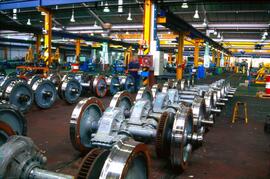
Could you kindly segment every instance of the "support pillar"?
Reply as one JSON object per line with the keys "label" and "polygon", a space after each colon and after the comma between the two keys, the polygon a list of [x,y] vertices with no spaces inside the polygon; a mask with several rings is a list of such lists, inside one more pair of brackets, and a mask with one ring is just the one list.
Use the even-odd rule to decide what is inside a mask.
{"label": "support pillar", "polygon": [[220,51],[217,51],[217,62],[216,66],[219,67],[220,67]]}
{"label": "support pillar", "polygon": [[4,52],[4,60],[8,60],[8,48],[6,47],[3,48]]}
{"label": "support pillar", "polygon": [[215,57],[216,59],[216,52],[213,48],[212,53],[212,63],[215,63],[216,62]]}
{"label": "support pillar", "polygon": [[38,9],[38,11],[43,12],[45,16],[44,25],[44,32],[43,30],[44,38],[44,49],[45,47],[44,56],[44,61],[46,65],[46,66],[50,66],[52,62],[51,42],[52,38],[52,12],[48,9],[44,7],[39,6]]}
{"label": "support pillar", "polygon": [[204,57],[204,66],[205,68],[209,68],[210,66],[210,58],[209,53],[210,51],[209,46],[209,42],[206,42],[205,50]]}
{"label": "support pillar", "polygon": [[200,40],[199,39],[195,39],[195,43],[194,46],[195,44],[194,51],[194,67],[197,68],[198,67],[199,57],[199,46]]}
{"label": "support pillar", "polygon": [[40,34],[36,34],[36,42],[35,46],[36,50],[36,56],[38,62],[40,59],[40,53],[41,39],[41,35]]}
{"label": "support pillar", "polygon": [[143,40],[146,47],[144,51],[144,55],[145,55],[149,54],[150,50],[151,40],[151,31],[152,31],[151,27],[152,21],[151,23],[152,17],[152,0],[145,0],[144,7],[144,17],[143,21],[144,23],[144,27]]}
{"label": "support pillar", "polygon": [[76,53],[75,58],[76,62],[74,63],[80,63],[80,59],[78,58],[80,58],[81,48],[80,43],[81,45],[81,41],[82,40],[78,39],[76,41]]}
{"label": "support pillar", "polygon": [[182,32],[179,33],[178,44],[178,52],[176,62],[176,78],[177,80],[181,80],[183,77],[183,67],[182,69],[183,65],[182,67],[183,62],[183,58],[184,44],[184,33]]}

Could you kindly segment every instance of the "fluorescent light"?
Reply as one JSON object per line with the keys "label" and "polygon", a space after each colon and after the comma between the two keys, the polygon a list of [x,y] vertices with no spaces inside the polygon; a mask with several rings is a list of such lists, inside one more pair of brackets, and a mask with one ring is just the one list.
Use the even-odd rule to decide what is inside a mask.
{"label": "fluorescent light", "polygon": [[16,20],[17,20],[17,9],[13,9],[13,19]]}
{"label": "fluorescent light", "polygon": [[197,9],[196,8],[194,16],[193,17],[193,18],[198,19],[199,19],[199,14]]}
{"label": "fluorescent light", "polygon": [[95,21],[93,26],[96,27],[98,27],[97,22]]}
{"label": "fluorescent light", "polygon": [[207,26],[207,21],[205,17],[204,20],[204,21],[202,25],[205,26]]}
{"label": "fluorescent light", "polygon": [[72,15],[70,21],[70,22],[74,23],[75,22],[74,13],[74,8],[72,11]]}
{"label": "fluorescent light", "polygon": [[104,6],[103,12],[109,13],[110,11],[109,7],[108,6],[108,2],[106,0],[105,4],[105,8]]}
{"label": "fluorescent light", "polygon": [[118,0],[118,13],[123,13],[123,5],[122,7],[123,3],[123,0]]}
{"label": "fluorescent light", "polygon": [[27,25],[31,25],[31,20],[29,19],[28,18]]}
{"label": "fluorescent light", "polygon": [[188,8],[188,3],[182,3],[181,9],[182,8]]}
{"label": "fluorescent light", "polygon": [[127,19],[128,21],[132,21],[133,20],[131,16],[131,12],[130,9],[128,15]]}

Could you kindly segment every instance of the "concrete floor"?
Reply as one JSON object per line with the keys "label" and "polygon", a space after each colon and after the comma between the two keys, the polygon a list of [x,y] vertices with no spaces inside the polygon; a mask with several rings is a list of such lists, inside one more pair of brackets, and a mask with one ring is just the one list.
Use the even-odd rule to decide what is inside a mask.
{"label": "concrete floor", "polygon": [[[149,145],[153,159],[151,167],[151,172],[152,178],[162,178],[164,179],[175,178],[218,179],[265,179],[270,178],[270,135],[265,134],[263,130],[263,125],[266,114],[270,112],[270,100],[263,100],[250,96],[241,96],[241,94],[235,97],[226,107],[217,119],[215,124],[206,135],[205,142],[202,147],[194,151],[188,169],[180,175],[176,175],[171,172],[169,165],[166,161],[160,161],[156,159],[153,146]],[[41,110],[35,107],[26,115],[28,122],[28,136],[32,138],[38,147],[43,150],[48,159],[48,169],[69,174],[75,175],[81,159],[80,155],[72,146],[69,137],[69,122],[72,111],[75,105],[69,105],[58,99],[53,108],[46,110]],[[248,102],[249,123],[244,125],[244,121],[238,121],[234,124],[230,123],[233,105],[238,100]],[[223,75],[219,77],[210,77],[200,82],[211,82],[221,77],[227,77]],[[106,106],[110,101],[111,97],[107,97],[102,99]],[[231,79],[235,84],[241,77],[236,75]]]}

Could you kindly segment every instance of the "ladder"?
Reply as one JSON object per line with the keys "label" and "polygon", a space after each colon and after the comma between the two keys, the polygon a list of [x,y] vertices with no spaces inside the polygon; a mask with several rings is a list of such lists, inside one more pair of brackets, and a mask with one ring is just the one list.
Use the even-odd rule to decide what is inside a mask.
{"label": "ladder", "polygon": [[244,117],[246,125],[248,123],[247,108],[247,106],[245,102],[243,102],[237,101],[234,107],[233,114],[232,123],[235,123],[236,120],[240,118],[239,115],[239,108],[240,106],[244,107],[244,113],[245,117]]}

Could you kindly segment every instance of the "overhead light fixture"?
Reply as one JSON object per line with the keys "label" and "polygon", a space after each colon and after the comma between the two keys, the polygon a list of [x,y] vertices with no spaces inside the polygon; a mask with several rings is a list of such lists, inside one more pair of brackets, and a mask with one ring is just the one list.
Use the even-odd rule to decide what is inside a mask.
{"label": "overhead light fixture", "polygon": [[11,17],[15,20],[17,20],[17,9],[13,9],[13,17]]}
{"label": "overhead light fixture", "polygon": [[29,19],[28,18],[27,25],[31,25],[31,20]]}
{"label": "overhead light fixture", "polygon": [[72,13],[71,17],[70,22],[74,23],[75,21],[74,13],[74,9],[72,9]]}
{"label": "overhead light fixture", "polygon": [[118,0],[118,13],[123,13],[123,0]]}
{"label": "overhead light fixture", "polygon": [[108,6],[108,2],[106,0],[105,4],[105,8],[104,6],[103,12],[108,13],[110,12],[110,10]]}
{"label": "overhead light fixture", "polygon": [[220,38],[221,36],[220,31],[217,36],[217,38]]}
{"label": "overhead light fixture", "polygon": [[131,10],[129,8],[129,11],[127,19],[128,21],[132,21],[133,20],[131,14]]}
{"label": "overhead light fixture", "polygon": [[194,14],[193,18],[198,19],[199,19],[198,6],[196,6],[195,14]]}
{"label": "overhead light fixture", "polygon": [[95,21],[93,26],[96,27],[98,27],[97,22]]}
{"label": "overhead light fixture", "polygon": [[204,21],[202,25],[205,26],[207,26],[207,20],[208,19],[204,18]]}
{"label": "overhead light fixture", "polygon": [[188,3],[184,2],[184,4],[183,2],[181,8],[188,8]]}
{"label": "overhead light fixture", "polygon": [[212,34],[217,35],[217,30],[214,30],[214,33]]}

